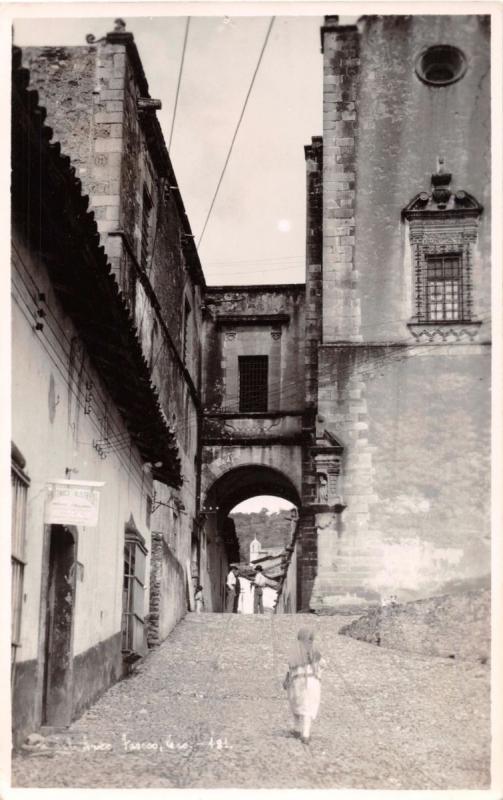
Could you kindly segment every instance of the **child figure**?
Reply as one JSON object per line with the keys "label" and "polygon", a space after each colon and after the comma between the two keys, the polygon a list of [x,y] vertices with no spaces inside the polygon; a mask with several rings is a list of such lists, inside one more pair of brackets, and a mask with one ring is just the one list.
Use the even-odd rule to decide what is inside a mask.
{"label": "child figure", "polygon": [[320,701],[320,681],[321,673],[326,664],[319,651],[313,647],[314,633],[306,628],[301,628],[298,633],[296,642],[290,654],[288,662],[288,671],[284,681],[283,686],[287,691],[290,706],[294,719],[294,735],[300,738],[303,743],[308,744],[310,740],[311,725],[318,713]]}
{"label": "child figure", "polygon": [[196,587],[194,598],[195,602],[195,613],[201,613],[204,605],[203,594],[203,587],[199,583]]}

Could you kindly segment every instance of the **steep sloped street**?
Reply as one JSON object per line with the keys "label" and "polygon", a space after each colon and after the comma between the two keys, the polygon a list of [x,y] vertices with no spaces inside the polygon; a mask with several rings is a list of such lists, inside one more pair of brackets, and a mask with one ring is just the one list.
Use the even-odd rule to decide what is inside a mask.
{"label": "steep sloped street", "polygon": [[[37,739],[13,758],[12,786],[69,787],[188,787],[426,789],[488,788],[489,782],[489,667],[478,663],[408,654],[380,648],[337,634],[347,617],[319,617],[311,615],[248,616],[215,614],[189,615],[179,624],[165,642],[140,663],[134,675],[114,686],[66,732]],[[309,747],[290,735],[291,722],[285,694],[282,688],[286,653],[299,627],[308,624],[315,629],[319,646],[328,663],[323,682],[321,708]]]}

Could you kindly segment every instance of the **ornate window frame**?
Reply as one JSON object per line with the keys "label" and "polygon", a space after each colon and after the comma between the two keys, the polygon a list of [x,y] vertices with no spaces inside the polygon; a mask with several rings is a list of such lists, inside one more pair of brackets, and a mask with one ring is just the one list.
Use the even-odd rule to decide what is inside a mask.
{"label": "ornate window frame", "polygon": [[[481,322],[475,318],[473,310],[473,252],[478,236],[478,221],[483,209],[473,196],[464,191],[451,191],[451,174],[443,171],[441,161],[438,171],[432,175],[430,193],[422,192],[415,196],[402,212],[402,216],[409,222],[409,234],[413,271],[413,292],[414,314],[406,326],[417,341],[440,342],[473,341],[477,336]],[[460,267],[460,314],[458,319],[430,319],[427,298],[428,258],[450,254],[458,256]]]}

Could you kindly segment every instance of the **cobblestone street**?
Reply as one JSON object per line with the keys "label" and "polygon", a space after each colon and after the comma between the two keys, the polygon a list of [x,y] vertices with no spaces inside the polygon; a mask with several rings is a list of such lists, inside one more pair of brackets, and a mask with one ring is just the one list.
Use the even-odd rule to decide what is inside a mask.
{"label": "cobblestone street", "polygon": [[[308,615],[252,616],[190,613],[160,647],[148,654],[133,676],[115,685],[64,734],[55,735],[14,756],[12,786],[49,787],[188,787],[426,789],[472,789],[489,787],[489,667],[478,663],[399,653],[337,635],[347,618]],[[309,747],[290,735],[291,721],[282,682],[286,667],[285,655],[299,627],[308,624],[316,630],[319,648],[329,663],[323,677],[321,708]]]}

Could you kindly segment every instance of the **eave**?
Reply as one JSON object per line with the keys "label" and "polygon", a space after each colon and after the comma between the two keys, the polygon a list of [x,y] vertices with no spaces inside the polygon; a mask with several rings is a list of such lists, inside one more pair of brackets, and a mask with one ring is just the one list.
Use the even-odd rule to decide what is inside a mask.
{"label": "eave", "polygon": [[51,143],[52,130],[44,124],[46,110],[38,106],[38,93],[28,90],[29,71],[21,67],[21,51],[15,47],[13,55],[12,124],[12,217],[46,267],[62,307],[72,320],[88,351],[89,356],[121,414],[144,462],[163,464],[152,469],[155,478],[174,487],[181,486],[182,478],[175,436],[170,429],[159,402],[157,391],[150,381],[150,374],[133,321],[102,247],[93,213],[88,211],[89,198],[82,195],[82,188],[68,157],[61,155],[59,143]]}

